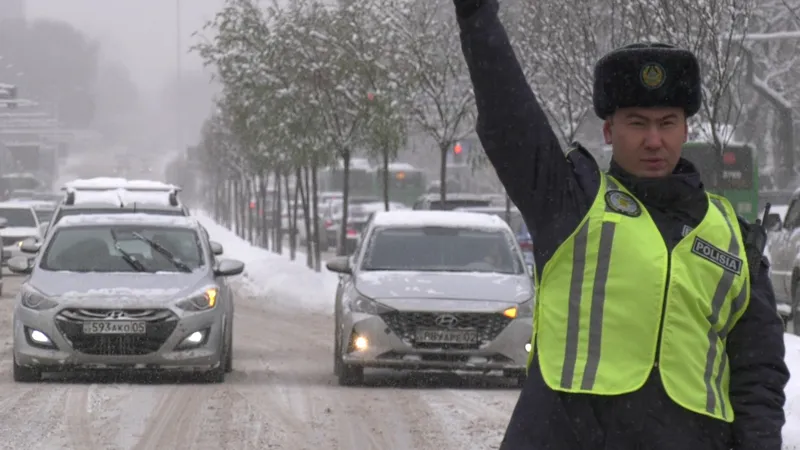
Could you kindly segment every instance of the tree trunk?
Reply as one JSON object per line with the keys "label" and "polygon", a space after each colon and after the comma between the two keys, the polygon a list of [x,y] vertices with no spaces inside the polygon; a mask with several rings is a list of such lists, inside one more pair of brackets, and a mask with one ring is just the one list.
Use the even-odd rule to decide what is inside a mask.
{"label": "tree trunk", "polygon": [[449,148],[449,145],[445,144],[440,148],[440,204],[443,209],[445,204],[446,199],[447,189],[447,164]]}
{"label": "tree trunk", "polygon": [[389,205],[390,200],[389,195],[389,182],[390,178],[389,173],[389,150],[388,146],[384,146],[382,153],[383,161],[382,160],[383,168],[382,178],[383,184],[383,196],[385,211],[389,211],[390,208]]}
{"label": "tree trunk", "polygon": [[296,226],[297,210],[297,193],[296,186],[293,194],[294,198],[294,202],[292,202],[292,193],[290,187],[290,182],[289,171],[284,176],[284,184],[286,193],[287,209],[287,213],[290,261],[295,259],[297,230]]}
{"label": "tree trunk", "polygon": [[349,205],[349,187],[350,169],[351,155],[349,150],[342,151],[343,173],[343,190],[342,213],[342,217],[340,223],[339,236],[337,248],[337,255],[342,256],[346,255],[346,242],[348,225]]}
{"label": "tree trunk", "polygon": [[[310,195],[312,199],[313,212],[312,215],[315,219],[319,216],[318,180],[317,175],[318,166],[317,157],[312,155],[311,178],[311,188]],[[321,270],[321,254],[319,245],[314,245],[314,267],[315,271],[320,272]],[[320,242],[319,237],[319,220],[313,220],[314,236],[314,242],[318,244]]]}
{"label": "tree trunk", "polygon": [[308,186],[308,168],[306,165],[305,167],[297,169],[297,181],[300,191],[300,196],[302,203],[304,222],[304,228],[306,239],[306,261],[307,267],[312,268],[313,266],[313,248],[319,244],[314,243],[313,234],[311,230],[310,207],[310,196],[306,194],[309,191]]}

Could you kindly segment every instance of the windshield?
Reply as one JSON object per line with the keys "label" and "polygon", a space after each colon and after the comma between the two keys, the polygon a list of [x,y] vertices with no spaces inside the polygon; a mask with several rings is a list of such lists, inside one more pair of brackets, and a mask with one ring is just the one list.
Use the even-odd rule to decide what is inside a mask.
{"label": "windshield", "polygon": [[430,210],[453,210],[457,208],[468,207],[485,207],[490,206],[491,200],[485,200],[480,199],[468,200],[465,199],[461,200],[451,200],[449,199],[444,201],[444,207],[440,200],[431,201],[430,206]]}
{"label": "windshield", "polygon": [[40,223],[47,222],[49,222],[52,217],[54,213],[54,209],[34,209],[35,214]]}
{"label": "windshield", "polygon": [[5,218],[7,222],[7,227],[35,227],[37,226],[34,214],[31,210],[23,208],[0,208],[0,217]]}
{"label": "windshield", "polygon": [[513,274],[522,273],[523,268],[509,236],[505,232],[439,227],[426,227],[424,228],[394,228],[378,229],[371,237],[362,266],[363,270],[447,271],[460,272],[493,272]]}
{"label": "windshield", "polygon": [[[45,270],[58,271],[93,272],[134,272],[138,270],[125,260],[123,253],[127,253],[141,263],[147,272],[178,272],[182,270],[163,254],[152,248],[149,243],[136,236],[141,236],[156,242],[166,249],[179,260],[191,269],[204,266],[204,258],[199,235],[192,229],[165,227],[94,225],[56,230],[42,257],[40,267]],[[122,252],[114,247],[117,243]]]}

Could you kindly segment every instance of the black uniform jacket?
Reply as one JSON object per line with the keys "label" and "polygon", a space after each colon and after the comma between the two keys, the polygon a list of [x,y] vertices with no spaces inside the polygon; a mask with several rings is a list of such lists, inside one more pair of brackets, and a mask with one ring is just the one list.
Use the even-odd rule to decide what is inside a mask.
{"label": "black uniform jacket", "polygon": [[[731,371],[730,394],[736,418],[733,425],[691,412],[672,402],[664,391],[656,368],[643,389],[630,394],[612,397],[560,393],[550,390],[543,381],[535,358],[506,432],[502,450],[570,450],[575,449],[646,450],[780,450],[785,398],[784,389],[789,376],[784,360],[783,328],[768,275],[768,262],[764,259],[758,270],[760,275],[752,287],[750,305],[729,336],[727,344]],[[462,46],[474,88],[478,110],[477,132],[484,148],[506,189],[535,236],[534,257],[539,273],[560,244],[573,232],[588,210],[599,188],[600,172],[594,158],[581,147],[565,155],[522,71],[497,15],[497,0],[455,0],[460,28]],[[635,179],[613,163],[609,171],[641,200],[656,223],[670,250],[682,238],[684,226],[695,227],[704,216],[708,204],[699,175],[691,163],[682,159],[673,175],[665,179],[651,180]],[[747,234],[748,224],[740,219],[743,232]]]}

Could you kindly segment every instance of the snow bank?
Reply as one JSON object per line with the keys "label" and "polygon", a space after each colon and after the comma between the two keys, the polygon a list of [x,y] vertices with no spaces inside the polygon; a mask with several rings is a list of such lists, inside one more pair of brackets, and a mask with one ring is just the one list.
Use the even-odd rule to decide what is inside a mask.
{"label": "snow bank", "polygon": [[786,355],[785,359],[790,371],[791,378],[786,388],[786,424],[783,430],[784,446],[784,450],[800,450],[800,337],[786,333],[785,335]]}
{"label": "snow bank", "polygon": [[194,212],[195,217],[209,232],[211,239],[221,244],[224,250],[222,257],[242,260],[246,266],[242,279],[247,290],[255,296],[264,296],[266,301],[277,302],[286,302],[312,310],[328,313],[333,311],[335,292],[339,277],[323,267],[322,272],[318,273],[305,266],[306,254],[298,253],[295,262],[289,259],[288,254],[278,255],[264,249],[253,246],[230,230],[216,223],[207,215],[201,212]]}

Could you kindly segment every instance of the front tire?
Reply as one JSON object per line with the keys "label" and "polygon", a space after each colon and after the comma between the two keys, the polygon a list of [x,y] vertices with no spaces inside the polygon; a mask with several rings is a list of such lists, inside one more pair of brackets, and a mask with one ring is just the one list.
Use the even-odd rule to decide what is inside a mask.
{"label": "front tire", "polygon": [[15,382],[29,383],[41,381],[41,377],[42,373],[38,368],[32,367],[21,366],[17,364],[15,358],[13,361],[13,378]]}

